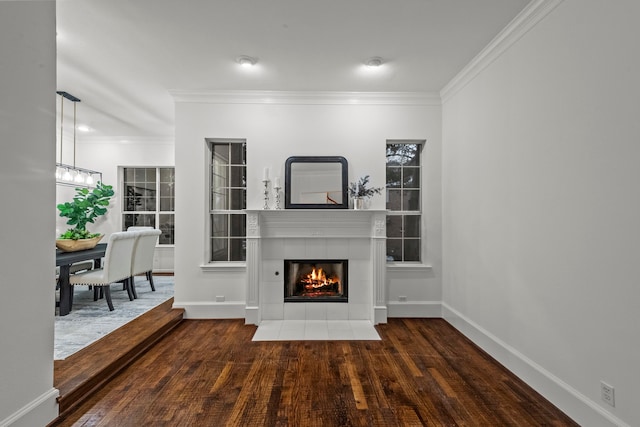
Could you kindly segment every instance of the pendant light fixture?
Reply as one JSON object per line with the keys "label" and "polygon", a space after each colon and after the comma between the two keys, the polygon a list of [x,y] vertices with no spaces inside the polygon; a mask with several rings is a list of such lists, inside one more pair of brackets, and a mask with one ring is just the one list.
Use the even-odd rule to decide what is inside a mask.
{"label": "pendant light fixture", "polygon": [[[60,185],[65,185],[79,187],[95,187],[97,183],[102,181],[102,173],[97,171],[81,168],[76,166],[76,129],[77,103],[82,101],[80,99],[64,91],[58,91],[57,94],[60,95],[60,155],[59,162],[56,163],[56,183]],[[73,116],[73,162],[71,165],[63,163],[62,159],[63,155],[64,131],[64,105],[65,99],[71,101],[74,107]]]}

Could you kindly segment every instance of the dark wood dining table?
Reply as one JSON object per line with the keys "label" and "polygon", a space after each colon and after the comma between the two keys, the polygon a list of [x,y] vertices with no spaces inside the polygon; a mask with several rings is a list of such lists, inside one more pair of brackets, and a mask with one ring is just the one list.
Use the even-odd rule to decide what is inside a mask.
{"label": "dark wood dining table", "polygon": [[58,249],[56,251],[56,266],[60,266],[59,278],[60,292],[59,315],[62,316],[68,315],[71,310],[73,301],[73,290],[69,282],[70,270],[71,265],[78,262],[90,260],[94,260],[94,268],[99,268],[101,265],[101,260],[105,255],[107,243],[101,243],[90,249],[72,252],[64,252]]}

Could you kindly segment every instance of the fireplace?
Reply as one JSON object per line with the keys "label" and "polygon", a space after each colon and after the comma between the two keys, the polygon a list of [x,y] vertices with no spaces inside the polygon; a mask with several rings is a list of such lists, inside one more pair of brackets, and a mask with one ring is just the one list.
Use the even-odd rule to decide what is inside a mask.
{"label": "fireplace", "polygon": [[284,302],[348,302],[348,260],[284,260]]}
{"label": "fireplace", "polygon": [[[387,322],[386,262],[386,210],[320,209],[271,209],[267,210],[247,210],[247,278],[245,320],[247,324],[259,325],[264,320],[369,320],[375,324]],[[343,266],[342,296],[329,295],[321,299],[293,297],[293,292],[287,297],[288,303],[284,300],[285,289],[295,286],[295,278],[285,280],[285,260],[290,260],[318,265],[333,260],[349,260]]]}

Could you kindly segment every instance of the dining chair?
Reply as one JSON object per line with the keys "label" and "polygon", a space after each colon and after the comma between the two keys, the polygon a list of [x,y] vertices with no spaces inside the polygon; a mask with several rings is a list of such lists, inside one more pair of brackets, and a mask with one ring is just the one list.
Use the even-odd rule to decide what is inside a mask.
{"label": "dining chair", "polygon": [[[75,274],[79,272],[90,270],[93,268],[93,261],[83,261],[72,264],[69,269],[69,274]],[[59,273],[59,266],[56,269],[56,289],[59,289],[59,280],[60,282]]]}
{"label": "dining chair", "polygon": [[[148,230],[152,230],[155,228],[151,226],[129,226],[126,231],[135,231]],[[127,289],[128,281],[127,283],[123,283],[123,290],[127,290]],[[134,298],[134,294],[130,291],[132,290],[128,290],[129,291],[131,296],[130,299],[131,300],[135,299]],[[135,295],[135,298],[137,298],[137,295]],[[134,245],[134,249],[135,251],[135,247]],[[133,280],[132,278],[131,281]]]}
{"label": "dining chair", "polygon": [[127,231],[137,231],[148,230],[152,230],[155,228],[151,226],[129,226],[127,229]]}
{"label": "dining chair", "polygon": [[151,290],[155,291],[152,274],[154,253],[158,237],[162,232],[158,229],[149,229],[139,229],[137,232],[136,242],[134,246],[132,261],[130,285],[135,299],[137,295],[135,287],[135,275],[144,273],[150,284]]}
{"label": "dining chair", "polygon": [[[103,266],[104,267],[74,274],[70,276],[69,281],[71,286],[80,285],[91,286],[102,289],[110,311],[114,310],[111,298],[110,284],[121,281],[125,281],[125,287],[129,280],[131,272],[131,266],[133,250],[138,232],[116,232],[111,234],[106,249]],[[126,286],[129,292],[130,286]]]}
{"label": "dining chair", "polygon": [[[90,270],[93,268],[93,261],[83,261],[76,263],[72,264],[69,268],[69,274],[75,274],[79,272]],[[60,295],[60,268],[56,266],[56,288],[55,286],[56,293],[56,297],[55,306],[58,307],[60,306],[60,299],[59,301]],[[71,305],[73,301],[73,295],[71,295]]]}

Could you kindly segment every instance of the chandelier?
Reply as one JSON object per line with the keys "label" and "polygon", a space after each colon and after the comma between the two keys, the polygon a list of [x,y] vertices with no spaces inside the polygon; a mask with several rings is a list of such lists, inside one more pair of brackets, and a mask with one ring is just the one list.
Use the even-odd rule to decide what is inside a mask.
{"label": "chandelier", "polygon": [[[56,163],[56,183],[60,185],[65,185],[79,187],[95,187],[97,183],[102,181],[102,173],[100,172],[78,167],[76,165],[76,125],[77,103],[82,101],[80,99],[64,91],[56,91],[60,98],[60,153],[59,162]],[[63,155],[64,117],[64,108],[65,98],[73,103],[73,164],[65,164],[62,160]]]}

